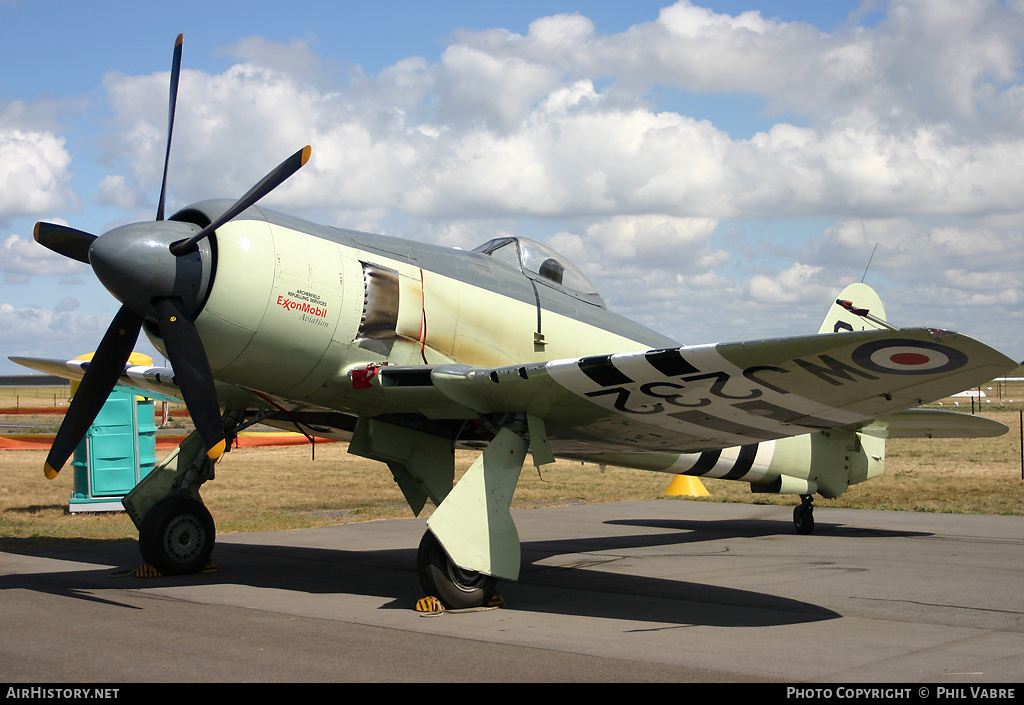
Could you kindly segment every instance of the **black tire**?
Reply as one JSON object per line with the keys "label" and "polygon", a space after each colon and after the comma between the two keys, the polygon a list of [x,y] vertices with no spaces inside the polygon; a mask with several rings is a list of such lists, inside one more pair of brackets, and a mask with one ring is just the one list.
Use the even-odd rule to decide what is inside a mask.
{"label": "black tire", "polygon": [[201,501],[189,495],[176,495],[162,499],[151,508],[144,519],[140,530],[139,547],[144,561],[165,575],[185,574],[198,572],[206,566],[215,544],[215,526],[211,515]]}
{"label": "black tire", "polygon": [[463,570],[451,562],[441,545],[431,532],[426,531],[419,545],[417,565],[421,585],[426,594],[438,598],[446,609],[464,609],[482,606],[493,596],[497,585],[497,578],[472,571]]}
{"label": "black tire", "polygon": [[803,535],[808,535],[814,532],[813,506],[808,504],[801,504],[794,508],[793,519],[797,533]]}

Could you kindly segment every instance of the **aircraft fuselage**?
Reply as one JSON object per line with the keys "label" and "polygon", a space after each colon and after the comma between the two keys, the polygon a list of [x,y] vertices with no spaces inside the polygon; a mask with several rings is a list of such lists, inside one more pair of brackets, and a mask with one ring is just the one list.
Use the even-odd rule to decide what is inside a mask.
{"label": "aircraft fuselage", "polygon": [[[407,365],[451,363],[496,366],[679,345],[670,339],[612,313],[602,305],[531,278],[522,271],[482,253],[444,248],[395,238],[321,226],[255,207],[218,229],[211,257],[212,279],[195,323],[204,340],[215,379],[301,403],[356,413],[372,413],[372,409],[360,408],[371,399],[353,392],[352,370],[376,364]],[[183,210],[174,219],[214,217],[223,204],[213,200]]]}

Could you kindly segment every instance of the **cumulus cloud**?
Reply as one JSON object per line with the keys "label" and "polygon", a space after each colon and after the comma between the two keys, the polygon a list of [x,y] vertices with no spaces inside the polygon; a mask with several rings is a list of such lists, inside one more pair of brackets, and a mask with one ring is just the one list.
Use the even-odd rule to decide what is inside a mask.
{"label": "cumulus cloud", "polygon": [[714,219],[700,218],[684,218],[656,215],[618,216],[593,223],[577,233],[567,231],[555,234],[548,240],[552,246],[581,265],[586,265],[597,272],[605,268],[610,275],[625,264],[630,270],[637,266],[669,268],[682,273],[713,269],[728,259],[728,253],[711,248],[711,237],[718,224]]}
{"label": "cumulus cloud", "polygon": [[71,159],[63,138],[49,132],[0,126],[0,224],[17,217],[34,217],[73,206],[76,200],[71,184],[71,174],[69,170]]}
{"label": "cumulus cloud", "polygon": [[[55,308],[33,306],[19,306],[8,303],[0,303],[0,348],[13,354],[27,356],[63,358],[72,357],[89,352],[101,339],[109,323],[108,318],[98,315],[76,313],[77,301],[63,299]],[[74,353],[69,355],[69,345]]]}
{"label": "cumulus cloud", "polygon": [[[610,37],[598,36],[589,20],[576,14],[539,19],[523,37],[503,30],[461,32],[434,67],[412,58],[376,75],[322,89],[311,80],[313,56],[304,45],[268,47],[265,40],[247,39],[232,50],[244,60],[217,76],[185,71],[175,153],[171,189],[183,200],[240,193],[285,156],[309,141],[314,147],[314,163],[275,197],[317,211],[392,208],[420,217],[563,216],[578,214],[650,213],[718,218],[799,216],[808,214],[929,213],[1017,207],[1024,140],[995,130],[968,140],[956,127],[969,114],[985,124],[1006,122],[982,113],[982,102],[998,99],[984,87],[998,82],[1007,101],[1016,88],[1010,48],[1016,39],[1004,9],[958,7],[964,3],[893,3],[890,19],[875,29],[824,33],[806,24],[771,21],[752,11],[733,18],[683,1],[665,9],[659,19]],[[623,82],[671,85],[693,91],[754,91],[808,115],[813,126],[777,125],[748,139],[735,140],[710,122],[620,99]],[[164,75],[133,77],[114,74],[106,82],[121,135],[115,149],[130,154],[137,184],[156,184],[162,160]],[[962,72],[969,77],[951,86],[943,69],[949,55],[964,58],[982,32],[992,30],[999,48],[986,47]],[[894,63],[922,54],[921,37],[943,61],[893,72]],[[419,103],[392,101],[400,83]],[[612,86],[599,92],[594,81],[610,74]],[[936,101],[934,94],[958,90],[958,94]],[[873,100],[864,91],[885,92],[885,99]]]}
{"label": "cumulus cloud", "polygon": [[258,36],[245,38],[222,50],[222,53],[235,57],[253,65],[284,73],[305,81],[315,82],[321,79],[324,71],[322,62],[316,55],[311,45],[316,43],[313,37],[308,40],[295,40],[285,44],[270,41]]}
{"label": "cumulus cloud", "polygon": [[140,200],[141,196],[140,192],[129,185],[124,175],[118,174],[106,176],[101,182],[94,199],[98,205],[109,206],[123,210],[133,210],[141,205]]}
{"label": "cumulus cloud", "polygon": [[845,220],[827,228],[822,238],[813,245],[809,259],[831,266],[843,258],[861,258],[877,245],[879,250],[872,261],[872,268],[892,274],[899,273],[906,282],[918,278],[933,280],[945,269],[963,270],[968,263],[972,270],[987,279],[1002,271],[1019,270],[1024,264],[1024,230],[1017,228],[998,229],[981,227],[971,228],[949,224],[931,225],[906,218],[881,218],[868,220]]}
{"label": "cumulus cloud", "polygon": [[[802,302],[808,282],[813,281],[814,276],[820,272],[820,268],[800,263],[796,263],[780,273],[773,275],[758,274],[750,278],[745,285],[751,299],[757,301],[769,301],[775,304],[793,304]],[[825,300],[832,286],[821,291],[821,300]]]}

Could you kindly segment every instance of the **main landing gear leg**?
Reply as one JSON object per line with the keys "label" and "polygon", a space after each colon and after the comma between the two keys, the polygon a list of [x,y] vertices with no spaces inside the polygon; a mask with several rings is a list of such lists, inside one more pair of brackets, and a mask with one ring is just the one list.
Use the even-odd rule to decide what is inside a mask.
{"label": "main landing gear leg", "polygon": [[198,572],[206,566],[215,543],[215,527],[212,517],[200,498],[198,490],[203,483],[213,477],[214,462],[206,456],[204,445],[194,432],[123,499],[123,504],[139,531],[139,547],[143,560],[162,574],[168,575]]}
{"label": "main landing gear leg", "polygon": [[530,444],[523,436],[508,428],[503,428],[427,521],[429,529],[420,543],[418,569],[421,585],[427,594],[438,598],[447,609],[464,609],[483,605],[493,595],[498,578],[513,580],[518,578],[521,559],[519,537],[510,513],[511,500]]}
{"label": "main landing gear leg", "polygon": [[[197,432],[193,432],[121,501],[139,531],[139,547],[144,561],[164,575],[194,573],[202,570],[207,566],[215,541],[215,524],[199,494],[199,488],[206,482],[213,479],[215,462],[207,456],[207,449]],[[247,419],[241,410],[227,411],[222,420],[229,451],[238,432],[264,419],[271,411],[261,412]]]}
{"label": "main landing gear leg", "polygon": [[793,517],[794,523],[797,533],[805,535],[813,533],[814,529],[813,506],[813,495],[801,495],[801,504],[794,508]]}

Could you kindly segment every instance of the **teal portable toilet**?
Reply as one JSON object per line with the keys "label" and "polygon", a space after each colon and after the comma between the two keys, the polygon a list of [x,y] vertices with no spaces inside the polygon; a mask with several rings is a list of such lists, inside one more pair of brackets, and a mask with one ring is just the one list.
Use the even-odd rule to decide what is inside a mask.
{"label": "teal portable toilet", "polygon": [[156,437],[155,408],[153,400],[141,398],[132,393],[115,389],[109,396],[82,441],[76,449],[72,463],[74,470],[74,489],[69,501],[69,511],[73,513],[89,511],[124,511],[121,501],[156,465]]}

